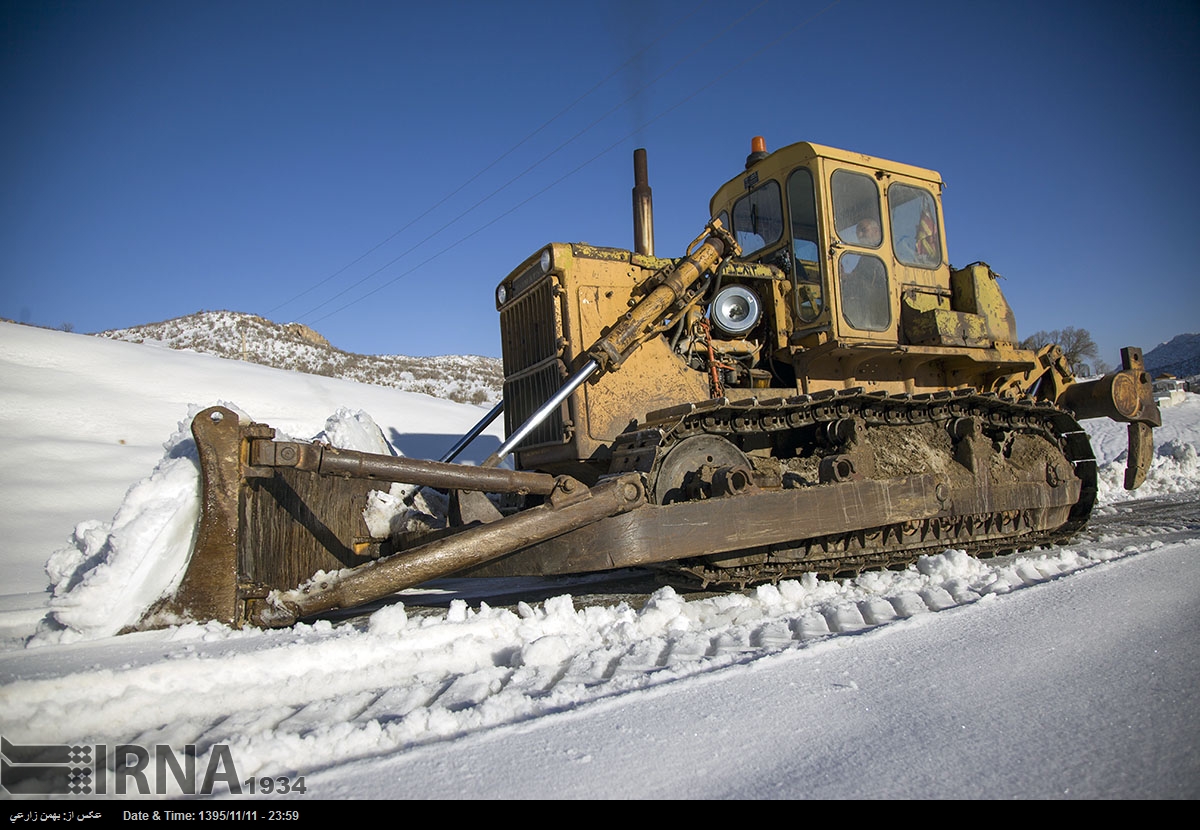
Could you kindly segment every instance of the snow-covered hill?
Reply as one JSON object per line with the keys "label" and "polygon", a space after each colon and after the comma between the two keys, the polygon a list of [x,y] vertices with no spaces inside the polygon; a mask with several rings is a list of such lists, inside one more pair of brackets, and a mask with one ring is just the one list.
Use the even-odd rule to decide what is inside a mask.
{"label": "snow-covered hill", "polygon": [[[239,631],[208,623],[112,637],[102,627],[138,600],[109,564],[132,552],[150,570],[179,539],[185,511],[196,503],[195,472],[174,438],[195,408],[225,401],[299,439],[328,434],[368,413],[393,449],[434,458],[483,413],[480,407],[218,358],[0,323],[0,504],[4,595],[0,596],[0,736],[19,745],[134,746],[196,760],[200,774],[221,758],[234,768],[213,795],[248,799],[250,778],[287,781],[296,799],[427,798],[1194,798],[1200,795],[1198,592],[1200,396],[1167,410],[1146,492],[1161,494],[1151,505],[1116,489],[1124,428],[1099,422],[1092,433],[1105,484],[1093,526],[1068,546],[983,562],[949,550],[902,572],[871,573],[846,582],[799,581],[696,600],[664,587],[641,607],[576,603],[587,583],[539,581],[555,598],[494,608],[475,600],[478,580],[446,580],[401,594],[396,602],[348,625],[324,622],[276,631]],[[93,579],[90,592],[48,591],[47,559],[79,552],[79,585]],[[147,766],[148,792],[110,768],[91,778],[142,796],[181,788]],[[0,797],[36,790],[39,773],[29,772],[0,789]],[[500,439],[493,427],[467,455],[478,460]],[[49,624],[90,617],[70,638]],[[510,581],[515,598],[532,586]]]}
{"label": "snow-covered hill", "polygon": [[499,359],[473,355],[411,357],[400,355],[359,355],[338,350],[318,333],[299,323],[279,324],[255,315],[229,311],[205,311],[163,322],[101,332],[98,337],[163,346],[173,349],[187,350],[284,369],[378,385],[473,404],[495,403],[500,397],[503,378]]}
{"label": "snow-covered hill", "polygon": [[1181,379],[1200,375],[1200,334],[1181,334],[1164,343],[1158,345],[1144,355],[1145,367],[1154,375],[1166,373]]}

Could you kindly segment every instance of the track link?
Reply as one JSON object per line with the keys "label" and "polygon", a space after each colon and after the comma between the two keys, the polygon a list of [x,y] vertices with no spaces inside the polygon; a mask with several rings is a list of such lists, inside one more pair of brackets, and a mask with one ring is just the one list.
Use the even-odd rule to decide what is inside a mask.
{"label": "track link", "polygon": [[[686,439],[699,435],[718,436],[754,456],[756,463],[767,457],[782,470],[780,487],[820,486],[820,461],[838,457],[858,440],[859,446],[892,442],[906,428],[944,429],[950,436],[941,460],[962,475],[972,460],[961,448],[969,431],[997,449],[1017,435],[1042,441],[1062,454],[1071,469],[1046,471],[1048,475],[1072,475],[1080,480],[1080,495],[1065,523],[1053,529],[1038,528],[1027,511],[1015,509],[932,518],[832,535],[816,535],[790,544],[664,564],[669,579],[703,587],[743,587],[813,572],[823,576],[849,576],[862,571],[904,566],[923,554],[957,547],[980,556],[1064,541],[1086,524],[1096,497],[1096,466],[1088,437],[1071,413],[1046,403],[1013,400],[967,390],[920,395],[888,395],[855,388],[794,397],[732,401],[721,399],[651,413],[639,429],[622,436],[614,447],[613,472],[642,471],[653,480],[668,453]],[[879,478],[913,474],[927,470],[883,470]],[[790,472],[787,464],[808,464],[808,475]],[[986,487],[986,471],[978,474]]]}

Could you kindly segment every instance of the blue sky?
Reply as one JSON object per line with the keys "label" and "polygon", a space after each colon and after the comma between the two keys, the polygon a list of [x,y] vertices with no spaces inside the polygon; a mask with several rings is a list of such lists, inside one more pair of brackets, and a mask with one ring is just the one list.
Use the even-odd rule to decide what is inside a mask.
{"label": "blue sky", "polygon": [[1122,344],[1151,348],[1177,334],[1200,331],[1200,293],[1191,243],[1200,233],[1196,196],[1200,63],[1192,50],[1200,32],[1200,6],[1193,2],[907,2],[806,0],[435,3],[355,1],[68,2],[8,0],[3,4],[3,133],[0,140],[0,317],[91,332],[163,320],[207,309],[232,309],[310,325],[348,352],[499,355],[493,287],[511,269],[549,240],[631,246],[632,151],[645,146],[654,196],[657,254],[679,255],[705,223],[711,193],[741,170],[753,135],[765,135],[769,149],[805,139],[936,169],[943,174],[949,257],[956,266],[983,259],[1001,274],[1022,335],[1071,325],[1090,329],[1110,365]]}

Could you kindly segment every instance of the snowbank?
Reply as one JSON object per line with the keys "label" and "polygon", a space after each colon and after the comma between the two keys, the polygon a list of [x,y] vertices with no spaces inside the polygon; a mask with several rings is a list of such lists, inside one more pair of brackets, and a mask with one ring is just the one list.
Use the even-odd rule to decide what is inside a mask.
{"label": "snowbank", "polygon": [[1155,454],[1145,482],[1135,491],[1125,491],[1123,481],[1128,448],[1127,425],[1104,419],[1091,420],[1082,422],[1091,439],[1098,466],[1099,506],[1170,493],[1188,492],[1200,488],[1200,394],[1186,393],[1185,399],[1177,405],[1162,408],[1163,425],[1154,432]]}

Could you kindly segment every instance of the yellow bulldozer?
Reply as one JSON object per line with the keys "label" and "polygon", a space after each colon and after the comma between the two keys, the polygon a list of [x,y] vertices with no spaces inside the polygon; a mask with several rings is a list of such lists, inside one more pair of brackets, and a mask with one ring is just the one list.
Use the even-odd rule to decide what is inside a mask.
{"label": "yellow bulldozer", "polygon": [[[147,613],[143,624],[183,616],[238,625],[280,626],[337,609],[353,608],[443,576],[557,575],[644,567],[705,587],[739,588],[813,572],[829,577],[905,564],[951,546],[983,555],[1063,541],[1086,523],[1096,498],[1096,462],[1079,419],[1108,417],[1130,425],[1126,488],[1140,486],[1153,455],[1152,427],[1162,424],[1139,349],[1122,350],[1123,368],[1097,380],[1078,382],[1059,348],[1020,349],[1014,316],[987,263],[951,267],[944,232],[941,177],[934,171],[805,142],[771,152],[755,137],[744,170],[715,191],[706,228],[680,257],[656,257],[645,151],[634,152],[634,250],[555,242],[538,250],[501,281],[496,290],[505,377],[502,402],[439,460],[399,458],[276,439],[269,425],[241,422],[230,409],[211,407],[192,422],[203,474],[203,510],[189,567],[176,594]],[[449,518],[423,533],[374,538],[363,517],[369,495],[393,482],[436,489],[449,495]],[[457,464],[453,459],[503,412],[506,438],[482,465]]]}

